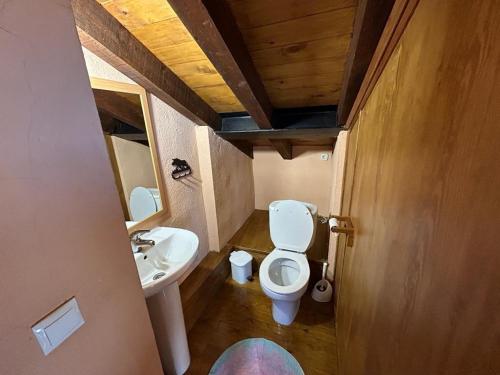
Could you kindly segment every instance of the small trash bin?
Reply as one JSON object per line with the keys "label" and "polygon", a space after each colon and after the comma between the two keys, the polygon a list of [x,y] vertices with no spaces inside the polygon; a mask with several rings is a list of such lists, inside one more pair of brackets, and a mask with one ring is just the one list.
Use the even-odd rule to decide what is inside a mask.
{"label": "small trash bin", "polygon": [[248,282],[252,275],[252,256],[248,252],[242,251],[233,251],[230,255],[229,259],[231,263],[232,277],[235,281],[241,284]]}

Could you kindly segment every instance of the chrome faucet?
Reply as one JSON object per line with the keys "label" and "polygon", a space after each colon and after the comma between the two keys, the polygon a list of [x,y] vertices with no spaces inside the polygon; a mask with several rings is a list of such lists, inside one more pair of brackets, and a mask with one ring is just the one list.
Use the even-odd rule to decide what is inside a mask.
{"label": "chrome faucet", "polygon": [[[149,230],[139,230],[132,232],[129,237],[132,243],[139,246],[144,245],[152,246],[156,245],[154,240],[142,239],[140,236],[143,234],[148,233],[151,231]],[[141,251],[142,249],[143,248],[139,247],[138,251]]]}

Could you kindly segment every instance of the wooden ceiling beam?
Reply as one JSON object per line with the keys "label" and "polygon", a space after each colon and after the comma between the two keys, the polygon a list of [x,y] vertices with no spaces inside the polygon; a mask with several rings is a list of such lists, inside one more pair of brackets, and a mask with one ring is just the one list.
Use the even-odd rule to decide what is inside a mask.
{"label": "wooden ceiling beam", "polygon": [[[244,41],[230,8],[225,0],[168,0],[171,6],[207,56],[241,103],[260,128],[265,129],[272,129],[272,121],[273,107]],[[284,159],[292,159],[290,142],[276,140],[271,142]]]}
{"label": "wooden ceiling beam", "polygon": [[129,133],[117,133],[113,134],[110,135],[112,135],[126,140],[133,141],[139,141],[143,142],[148,143],[148,137],[146,133],[139,134]]}
{"label": "wooden ceiling beam", "polygon": [[290,141],[284,140],[276,140],[270,139],[269,141],[282,157],[282,158],[286,160],[290,160],[293,159],[292,145]]}
{"label": "wooden ceiling beam", "polygon": [[142,131],[146,131],[142,109],[142,107],[133,103],[115,92],[106,90],[93,89],[94,97],[99,113],[103,112],[117,119]]}
{"label": "wooden ceiling beam", "polygon": [[349,115],[361,86],[362,82],[379,41],[394,4],[396,0],[360,0],[356,14],[352,39],[346,64],[338,109],[338,125],[342,126],[346,124]]}
{"label": "wooden ceiling beam", "polygon": [[266,130],[262,129],[257,130],[237,131],[217,131],[216,134],[229,141],[236,140],[245,140],[249,141],[256,140],[271,140],[269,141],[280,140],[303,139],[333,138],[337,137],[342,129],[335,127],[329,128],[281,129],[270,129]]}
{"label": "wooden ceiling beam", "polygon": [[148,91],[171,106],[179,112],[199,125],[208,125],[217,130],[220,126],[220,116],[202,99],[155,56],[118,21],[99,4],[94,0],[73,0],[72,5],[78,32],[82,45],[113,66]]}
{"label": "wooden ceiling beam", "polygon": [[117,125],[117,121],[116,120],[113,116],[106,112],[102,111],[98,109],[98,114],[99,116],[102,129],[105,134],[111,134],[114,130]]}
{"label": "wooden ceiling beam", "polygon": [[249,114],[253,117],[260,128],[272,128],[272,105],[244,41],[241,33],[232,14],[231,10],[225,0],[168,0],[171,6],[194,38]]}

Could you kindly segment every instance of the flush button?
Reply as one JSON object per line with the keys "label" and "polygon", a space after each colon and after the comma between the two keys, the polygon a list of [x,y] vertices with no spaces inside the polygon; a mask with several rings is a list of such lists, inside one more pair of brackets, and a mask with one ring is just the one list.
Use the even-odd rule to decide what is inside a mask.
{"label": "flush button", "polygon": [[77,303],[76,299],[72,298],[61,306],[52,312],[32,327],[32,331],[41,347],[44,354],[47,355],[63,342],[85,323]]}

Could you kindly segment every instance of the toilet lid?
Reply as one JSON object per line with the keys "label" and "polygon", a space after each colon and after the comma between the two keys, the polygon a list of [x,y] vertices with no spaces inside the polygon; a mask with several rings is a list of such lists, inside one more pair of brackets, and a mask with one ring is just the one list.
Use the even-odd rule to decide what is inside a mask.
{"label": "toilet lid", "polygon": [[134,221],[141,221],[152,215],[158,211],[157,198],[156,200],[155,194],[157,189],[148,189],[144,187],[135,187],[132,191],[130,197],[130,209],[131,219]]}
{"label": "toilet lid", "polygon": [[291,200],[284,200],[271,203],[269,207],[270,229],[271,238],[274,245],[279,249],[293,251],[301,253],[305,253],[310,245],[314,235],[314,221],[311,212],[306,205],[302,202]]}

